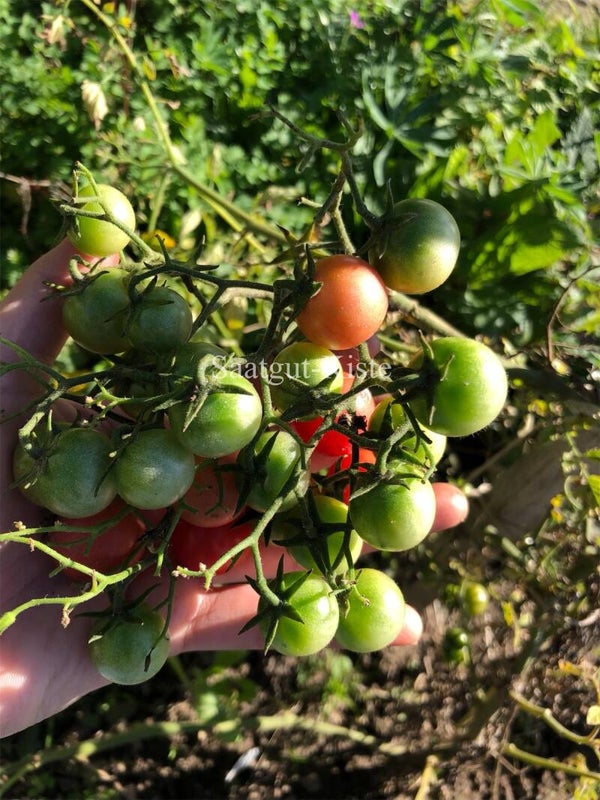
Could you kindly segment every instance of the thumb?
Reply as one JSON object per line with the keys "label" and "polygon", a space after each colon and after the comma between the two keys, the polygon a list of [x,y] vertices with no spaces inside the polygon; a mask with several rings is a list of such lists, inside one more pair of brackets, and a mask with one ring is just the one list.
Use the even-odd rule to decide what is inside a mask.
{"label": "thumb", "polygon": [[[58,297],[49,297],[49,290],[44,282],[51,282],[59,284],[69,284],[71,280],[68,267],[70,259],[77,254],[75,247],[66,239],[51,250],[40,257],[25,271],[20,279],[5,297],[0,305],[0,336],[19,345],[41,362],[52,363],[66,340],[67,334],[62,323],[62,300]],[[11,362],[19,360],[19,356],[10,347],[2,346],[0,350],[0,360]],[[103,261],[109,266],[118,263],[119,257],[116,253]]]}

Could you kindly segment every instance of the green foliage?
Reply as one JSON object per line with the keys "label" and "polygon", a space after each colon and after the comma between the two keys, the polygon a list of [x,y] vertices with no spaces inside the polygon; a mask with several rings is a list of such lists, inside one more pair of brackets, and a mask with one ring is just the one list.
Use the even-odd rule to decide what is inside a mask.
{"label": "green foliage", "polygon": [[[298,145],[289,129],[263,113],[270,101],[308,132],[335,139],[341,135],[336,108],[365,123],[355,154],[359,182],[375,212],[384,209],[387,185],[394,196],[429,196],[443,201],[459,221],[464,245],[456,274],[435,298],[460,328],[513,337],[521,344],[538,341],[545,321],[561,293],[561,276],[585,263],[595,234],[600,142],[592,120],[600,105],[598,92],[597,27],[583,30],[570,20],[548,21],[533,3],[481,0],[468,8],[445,0],[356,3],[351,15],[345,2],[208,2],[198,5],[153,0],[137,6],[134,19],[119,5],[110,19],[142,62],[144,73],[163,110],[174,142],[192,175],[249,211],[258,207],[266,218],[299,233],[311,216],[292,200],[303,195],[319,201],[325,197],[336,167],[327,152],[316,153],[298,173]],[[216,243],[225,232],[192,188],[172,178],[157,140],[149,110],[114,39],[80,2],[24,3],[24,13],[12,14],[5,1],[0,43],[19,41],[19,58],[10,60],[3,75],[4,116],[2,122],[5,172],[30,180],[68,184],[70,167],[77,158],[135,198],[142,223],[178,239],[184,214],[191,210],[203,214],[193,240]],[[35,196],[26,241],[36,253],[56,237],[58,224],[48,203]],[[10,220],[5,245],[18,253],[25,248],[18,230],[20,200],[7,182],[3,191]],[[80,99],[84,80],[100,86],[108,111],[100,120]],[[359,219],[348,222],[359,246],[368,235]]]}

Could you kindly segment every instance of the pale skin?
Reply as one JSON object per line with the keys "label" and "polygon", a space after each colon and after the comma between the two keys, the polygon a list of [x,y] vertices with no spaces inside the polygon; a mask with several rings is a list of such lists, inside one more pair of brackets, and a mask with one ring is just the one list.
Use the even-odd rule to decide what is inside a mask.
{"label": "pale skin", "polygon": [[[61,625],[61,605],[43,605],[24,612],[0,638],[0,736],[11,735],[53,715],[107,683],[96,670],[88,655],[87,643],[92,620],[73,615],[66,628]],[[239,630],[256,612],[257,594],[243,579],[252,561],[248,559],[227,574],[227,583],[205,591],[201,580],[177,579],[169,631],[172,655],[189,651],[251,649],[260,648],[264,644],[256,627],[240,635]],[[49,294],[43,280],[62,284],[69,281],[68,262],[76,252],[66,239],[32,264],[0,305],[0,336],[21,346],[41,361],[51,365],[67,337],[61,322],[61,299],[41,300]],[[81,589],[63,575],[48,576],[55,563],[48,556],[21,544],[8,542],[0,544],[0,614],[34,597],[75,595]],[[4,422],[0,427],[0,532],[12,530],[17,520],[29,528],[42,524],[42,510],[28,502],[18,489],[10,488],[12,478],[11,459],[19,426],[25,421],[25,416]],[[40,384],[18,369],[0,379],[0,404],[5,417],[22,410],[41,392]],[[455,526],[467,518],[468,503],[461,491],[447,484],[434,485],[438,503],[434,529],[441,530]],[[422,634],[422,620],[416,610],[408,607],[404,628],[395,643],[399,645],[415,645]],[[153,580],[157,586],[149,600],[156,605],[166,596],[167,583],[143,574],[137,581]],[[273,547],[264,557],[265,575],[273,575],[282,550]],[[2,346],[0,352],[2,361],[19,360],[13,349]],[[96,608],[106,605],[101,597],[89,604]],[[104,263],[117,263],[116,255]]]}

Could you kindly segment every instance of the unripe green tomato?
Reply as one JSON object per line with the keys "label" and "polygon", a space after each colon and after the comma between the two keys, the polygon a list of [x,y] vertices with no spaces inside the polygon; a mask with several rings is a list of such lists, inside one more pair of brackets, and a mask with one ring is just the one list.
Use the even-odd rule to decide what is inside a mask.
{"label": "unripe green tomato", "polygon": [[[386,397],[378,403],[369,420],[368,431],[386,436],[407,423],[407,417],[402,405],[391,397]],[[445,435],[432,431],[421,425],[422,431],[431,442],[428,446],[423,440],[415,447],[417,440],[414,434],[404,439],[398,447],[423,463],[428,465],[431,459],[434,465],[440,461],[446,449],[447,439]]]}
{"label": "unripe green tomato", "polygon": [[67,331],[76,343],[90,352],[100,354],[119,354],[129,349],[130,343],[125,333],[126,324],[130,303],[127,287],[129,271],[117,268],[111,268],[85,281],[80,291],[65,298],[62,311],[63,323]]}
{"label": "unripe green tomato", "polygon": [[403,551],[414,547],[422,541],[431,530],[435,516],[436,503],[434,489],[429,481],[414,477],[408,477],[401,483],[380,482],[363,493],[350,497],[349,512],[353,527],[364,541],[377,549],[387,551]]}
{"label": "unripe green tomato", "polygon": [[[78,231],[74,226],[69,230],[68,237],[79,251],[87,255],[102,257],[116,253],[123,249],[129,242],[129,236],[119,228],[108,221],[95,218],[78,216]],[[109,185],[103,184],[97,184],[98,194],[89,184],[79,190],[79,198],[98,197],[104,202],[115,219],[132,231],[135,227],[136,221],[133,207],[125,195],[117,189]],[[82,210],[92,212],[104,212],[101,203],[97,201],[92,200],[78,205]]]}
{"label": "unripe green tomato", "polygon": [[[298,467],[301,461],[302,450],[295,438],[285,430],[267,430],[259,436],[254,446],[254,471],[251,476],[252,482],[246,502],[249,507],[261,513],[265,512],[281,494],[285,485]],[[307,492],[309,481],[309,473],[307,469],[301,471],[295,489],[285,495],[278,511],[284,511],[295,505],[298,499]]]}
{"label": "unripe green tomato", "polygon": [[174,376],[187,376],[191,378],[197,378],[197,372],[200,361],[207,356],[212,357],[206,359],[207,365],[215,364],[224,366],[228,357],[228,352],[223,348],[210,342],[200,341],[196,339],[191,339],[179,347],[176,352],[174,361],[171,370]]}
{"label": "unripe green tomato", "polygon": [[168,415],[170,426],[179,441],[196,455],[206,458],[218,458],[235,453],[250,443],[259,429],[263,413],[262,403],[258,394],[251,382],[234,370],[223,369],[219,368],[210,378],[212,382],[211,390],[197,411],[193,413],[194,397],[171,406],[168,411]]}
{"label": "unripe green tomato", "polygon": [[469,644],[469,635],[464,629],[457,627],[453,627],[448,629],[445,635],[442,646],[444,658],[450,663],[455,664],[467,663],[470,659]]}
{"label": "unripe green tomato", "polygon": [[301,341],[286,346],[274,358],[269,371],[270,390],[273,403],[277,409],[283,412],[303,399],[309,391],[325,381],[329,380],[325,391],[332,394],[340,394],[343,390],[343,371],[340,361],[331,350],[315,344]]}
{"label": "unripe green tomato", "polygon": [[[320,651],[332,641],[338,627],[339,619],[339,609],[337,601],[329,586],[322,577],[310,574],[292,594],[286,597],[286,601],[300,617],[302,622],[283,615],[278,621],[275,636],[271,644],[272,648],[283,655],[296,656],[308,656]],[[280,588],[283,592],[291,588],[303,573],[297,570],[283,575]],[[267,636],[270,619],[266,618],[260,625],[263,634]],[[258,607],[258,612],[264,611],[267,603],[261,598]],[[276,589],[276,583],[271,581],[271,589]]]}
{"label": "unripe green tomato", "polygon": [[115,498],[117,491],[115,476],[110,468],[112,463],[111,454],[112,447],[109,438],[99,430],[88,427],[64,427],[49,436],[42,448],[43,452],[35,457],[18,442],[13,455],[13,476],[23,494],[32,502],[48,509],[59,516],[69,518],[87,517],[103,511]]}
{"label": "unripe green tomato", "polygon": [[379,569],[363,568],[357,574],[355,585],[350,589],[343,602],[338,629],[336,633],[336,641],[343,647],[351,651],[364,653],[379,650],[391,644],[398,636],[404,627],[405,613],[405,602],[402,592],[393,579]]}
{"label": "unripe green tomato", "polygon": [[162,615],[144,603],[127,614],[116,618],[112,624],[107,627],[107,619],[101,618],[96,624],[89,641],[89,648],[91,659],[102,676],[111,682],[124,685],[132,685],[141,683],[156,675],[165,663],[169,655],[169,641],[163,634],[164,622]]}
{"label": "unripe green tomato", "polygon": [[133,434],[131,440],[117,456],[113,470],[119,495],[128,503],[136,508],[147,510],[166,508],[181,499],[191,487],[195,476],[195,460],[191,451],[183,446],[170,430],[162,428],[150,428],[137,431]]}
{"label": "unripe green tomato", "polygon": [[409,198],[396,203],[390,213],[385,215],[378,230],[373,235],[368,260],[378,271],[386,285],[393,290],[410,294],[420,294],[431,291],[445,282],[455,267],[460,247],[460,232],[452,215],[442,205],[429,199]]}
{"label": "unripe green tomato", "polygon": [[140,350],[158,354],[173,352],[188,340],[193,326],[193,316],[187,301],[177,292],[165,286],[155,286],[151,289],[145,290],[132,309],[128,322],[126,332],[132,346]]}
{"label": "unripe green tomato", "polygon": [[445,643],[451,647],[461,647],[469,645],[469,635],[465,630],[459,627],[453,627],[448,629],[445,635]]}
{"label": "unripe green tomato", "polygon": [[[485,428],[498,416],[506,401],[508,386],[506,371],[498,356],[486,345],[473,339],[458,337],[442,337],[431,342],[433,366],[437,373],[431,377],[433,383],[410,401],[410,406],[418,421],[433,431],[452,437],[467,436]],[[417,367],[423,357],[416,361]]]}
{"label": "unripe green tomato", "polygon": [[475,616],[484,613],[487,608],[489,601],[489,595],[485,587],[480,583],[473,583],[469,582],[463,587],[462,594],[462,602],[465,610],[469,616]]}

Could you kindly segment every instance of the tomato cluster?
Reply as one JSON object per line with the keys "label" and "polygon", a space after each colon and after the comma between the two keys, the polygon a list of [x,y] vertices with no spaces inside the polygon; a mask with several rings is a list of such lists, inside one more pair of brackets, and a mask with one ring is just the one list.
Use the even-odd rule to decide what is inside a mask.
{"label": "tomato cluster", "polygon": [[[13,459],[15,482],[31,501],[46,508],[59,521],[49,538],[71,577],[89,581],[91,571],[129,575],[133,565],[167,564],[170,574],[206,576],[210,582],[251,553],[259,557],[256,576],[249,579],[259,595],[253,624],[260,625],[267,646],[289,655],[308,655],[333,642],[356,652],[375,651],[393,642],[403,629],[405,604],[401,589],[386,572],[357,564],[364,547],[385,551],[405,551],[418,545],[430,533],[436,510],[431,478],[449,437],[468,435],[490,424],[504,405],[508,382],[500,360],[486,345],[471,339],[444,337],[425,344],[410,364],[386,364],[369,349],[387,319],[390,291],[427,292],[449,276],[458,255],[458,227],[446,210],[433,201],[413,200],[397,204],[372,235],[368,262],[354,255],[336,254],[314,259],[310,252],[299,254],[293,278],[283,275],[289,301],[278,306],[280,316],[257,351],[242,357],[215,344],[207,332],[215,302],[208,274],[170,260],[130,262],[74,274],[74,285],[60,293],[65,328],[76,343],[103,359],[90,380],[75,423],[59,422],[43,404],[22,431]],[[99,623],[90,644],[93,659],[107,679],[128,683],[140,680],[157,670],[168,654],[162,616],[140,604],[125,615]],[[111,186],[80,191],[78,207],[97,216],[79,216],[70,236],[82,252],[101,257],[125,246],[124,231],[134,226],[128,204]],[[267,547],[283,554],[275,577],[261,574],[260,555]],[[141,640],[144,658],[135,662],[124,650],[131,640]]]}

